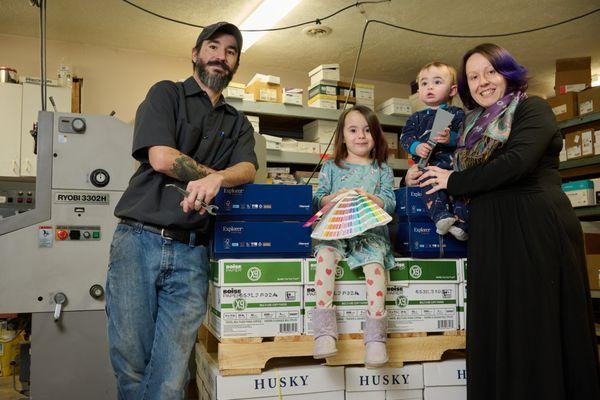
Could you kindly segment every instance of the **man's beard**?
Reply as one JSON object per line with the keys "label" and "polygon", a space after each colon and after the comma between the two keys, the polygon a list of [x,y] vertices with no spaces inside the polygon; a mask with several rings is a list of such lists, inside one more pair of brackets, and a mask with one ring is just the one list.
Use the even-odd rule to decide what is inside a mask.
{"label": "man's beard", "polygon": [[[211,61],[205,64],[202,61],[198,60],[195,65],[196,71],[201,81],[210,88],[216,92],[221,92],[229,83],[232,79],[237,67],[232,70],[223,62],[217,61]],[[212,65],[218,66],[226,72],[224,73],[215,72],[210,74],[207,67]]]}

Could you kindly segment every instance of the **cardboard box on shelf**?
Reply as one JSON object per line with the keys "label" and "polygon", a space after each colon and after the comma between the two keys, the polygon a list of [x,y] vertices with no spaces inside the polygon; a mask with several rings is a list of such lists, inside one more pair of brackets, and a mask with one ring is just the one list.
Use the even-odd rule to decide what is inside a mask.
{"label": "cardboard box on shelf", "polygon": [[282,88],[282,100],[284,104],[289,104],[303,106],[303,89],[295,88]]}
{"label": "cardboard box on shelf", "polygon": [[556,121],[562,121],[570,119],[576,117],[578,113],[577,93],[571,92],[572,93],[558,94],[557,96],[546,99],[556,117]]}
{"label": "cardboard box on shelf", "polygon": [[577,93],[577,96],[579,108],[579,115],[584,115],[589,113],[600,112],[600,86],[596,87],[593,87]]}
{"label": "cardboard box on shelf", "polygon": [[322,94],[336,96],[338,92],[337,81],[323,80],[325,81],[318,81],[310,85],[308,89],[308,99],[309,99],[319,94]]}
{"label": "cardboard box on shelf", "polygon": [[569,199],[573,207],[579,207],[593,205],[595,204],[595,200],[594,185],[591,180],[581,180],[564,183],[562,185],[562,189],[566,195]]}
{"label": "cardboard box on shelf", "polygon": [[565,135],[565,145],[567,160],[577,159],[582,157],[582,143],[581,136],[580,132],[573,132]]}
{"label": "cardboard box on shelf", "polygon": [[[559,154],[559,161],[562,162],[567,161],[567,156],[565,144],[565,139],[563,139],[562,142],[562,148]],[[596,150],[596,146],[594,146],[594,151]],[[599,149],[600,151],[600,146]]]}
{"label": "cardboard box on shelf", "polygon": [[590,289],[595,290],[600,290],[600,254],[587,254],[586,257],[588,276],[590,287]]}
{"label": "cardboard box on shelf", "polygon": [[246,115],[247,118],[251,124],[253,128],[256,133],[260,133],[260,126],[259,122],[260,122],[260,116]]}
{"label": "cardboard box on shelf", "polygon": [[575,90],[581,87],[581,83],[587,87],[591,87],[591,57],[581,57],[579,58],[557,59],[556,62],[555,85],[555,94],[561,94],[566,93],[570,90]]}
{"label": "cardboard box on shelf", "polygon": [[226,98],[233,99],[238,99],[243,100],[244,98],[245,89],[246,85],[242,83],[234,82],[230,82],[223,92],[223,96]]}
{"label": "cardboard box on shelf", "polygon": [[315,120],[311,122],[303,125],[303,139],[306,141],[316,142],[320,142],[323,140],[328,141],[333,135],[337,126],[337,122],[328,120]]}
{"label": "cardboard box on shelf", "polygon": [[282,103],[282,94],[280,82],[280,78],[276,76],[261,74],[255,74],[248,84],[246,85],[245,92],[253,96],[254,101],[261,102],[267,102]]}
{"label": "cardboard box on shelf", "polygon": [[367,103],[374,104],[375,98],[374,94],[375,86],[372,84],[360,83],[356,83],[356,95],[357,103],[363,104]]}
{"label": "cardboard box on shelf", "polygon": [[308,100],[308,106],[310,107],[330,109],[337,109],[337,96],[333,95],[318,94]]}
{"label": "cardboard box on shelf", "polygon": [[593,138],[594,144],[594,155],[600,155],[600,129],[595,129],[597,130],[594,130]]}
{"label": "cardboard box on shelf", "polygon": [[580,130],[581,139],[582,153],[582,157],[590,156],[594,156],[594,133],[593,129],[586,129],[581,131]]}
{"label": "cardboard box on shelf", "polygon": [[390,98],[377,106],[376,109],[377,112],[387,115],[396,115],[403,116],[412,115],[412,110],[411,105],[409,99],[397,98]]}
{"label": "cardboard box on shelf", "polygon": [[351,88],[350,83],[351,82],[344,82],[341,81],[337,82],[337,95],[340,96],[344,96],[344,97],[348,95],[348,92],[350,92],[350,98],[355,97],[355,86],[354,84]]}
{"label": "cardboard box on shelf", "polygon": [[320,144],[315,142],[298,141],[297,143],[298,147],[298,152],[315,154],[319,154],[320,152]]}
{"label": "cardboard box on shelf", "polygon": [[311,84],[324,80],[336,81],[336,82],[340,80],[340,68],[339,64],[323,64],[318,66],[309,72],[308,75],[311,81]]}
{"label": "cardboard box on shelf", "polygon": [[266,141],[266,147],[267,149],[276,150],[281,150],[281,144],[283,140],[281,137],[273,136],[265,134],[262,134]]}

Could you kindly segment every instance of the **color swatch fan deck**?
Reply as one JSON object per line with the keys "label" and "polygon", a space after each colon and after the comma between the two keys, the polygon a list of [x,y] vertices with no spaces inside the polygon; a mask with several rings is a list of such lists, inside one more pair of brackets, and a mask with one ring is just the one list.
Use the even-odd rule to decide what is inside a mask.
{"label": "color swatch fan deck", "polygon": [[334,199],[335,205],[326,211],[311,235],[312,238],[322,240],[330,240],[350,238],[358,235],[368,230],[378,226],[385,225],[391,221],[392,217],[388,214],[372,200],[352,190],[341,195]]}

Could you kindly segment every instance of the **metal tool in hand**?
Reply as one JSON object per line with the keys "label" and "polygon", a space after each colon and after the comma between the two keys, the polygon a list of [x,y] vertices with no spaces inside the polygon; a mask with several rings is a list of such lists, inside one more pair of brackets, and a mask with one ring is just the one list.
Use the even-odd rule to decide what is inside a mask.
{"label": "metal tool in hand", "polygon": [[437,109],[430,135],[432,134],[436,135],[434,137],[430,137],[427,143],[431,146],[431,150],[427,157],[422,157],[418,164],[420,170],[424,169],[427,165],[432,154],[437,144],[433,139],[438,136],[438,133],[444,131],[451,123],[455,115],[443,109],[439,108]]}
{"label": "metal tool in hand", "polygon": [[[217,215],[217,211],[219,210],[219,207],[215,205],[211,205],[197,199],[196,202],[199,203],[202,208],[206,210],[209,214],[213,215]],[[171,187],[175,189],[181,194],[186,197],[190,195],[190,193],[186,190],[174,184],[166,184],[165,186],[166,188]]]}

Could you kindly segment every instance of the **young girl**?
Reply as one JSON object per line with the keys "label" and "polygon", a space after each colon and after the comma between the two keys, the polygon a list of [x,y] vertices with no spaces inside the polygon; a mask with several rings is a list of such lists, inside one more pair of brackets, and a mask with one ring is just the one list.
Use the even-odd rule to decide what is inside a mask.
{"label": "young girl", "polygon": [[[365,366],[376,367],[385,364],[388,359],[386,347],[387,329],[387,318],[385,310],[386,280],[385,270],[394,267],[394,261],[387,226],[379,226],[350,239],[318,241],[315,249],[317,264],[315,279],[316,295],[316,307],[313,311],[313,325],[315,342],[314,351],[314,358],[324,358],[336,354],[337,327],[335,309],[332,304],[336,264],[344,257],[350,268],[362,268],[365,274],[368,306],[364,331],[365,353]],[[395,197],[393,191],[393,173],[390,167],[386,164],[388,147],[379,122],[374,112],[366,107],[358,105],[343,112],[339,119],[335,134],[334,151],[334,160],[325,162],[319,175],[319,186],[313,198],[313,206],[318,210],[341,193],[353,189],[372,200],[384,209],[387,213],[392,214],[395,207]]]}

